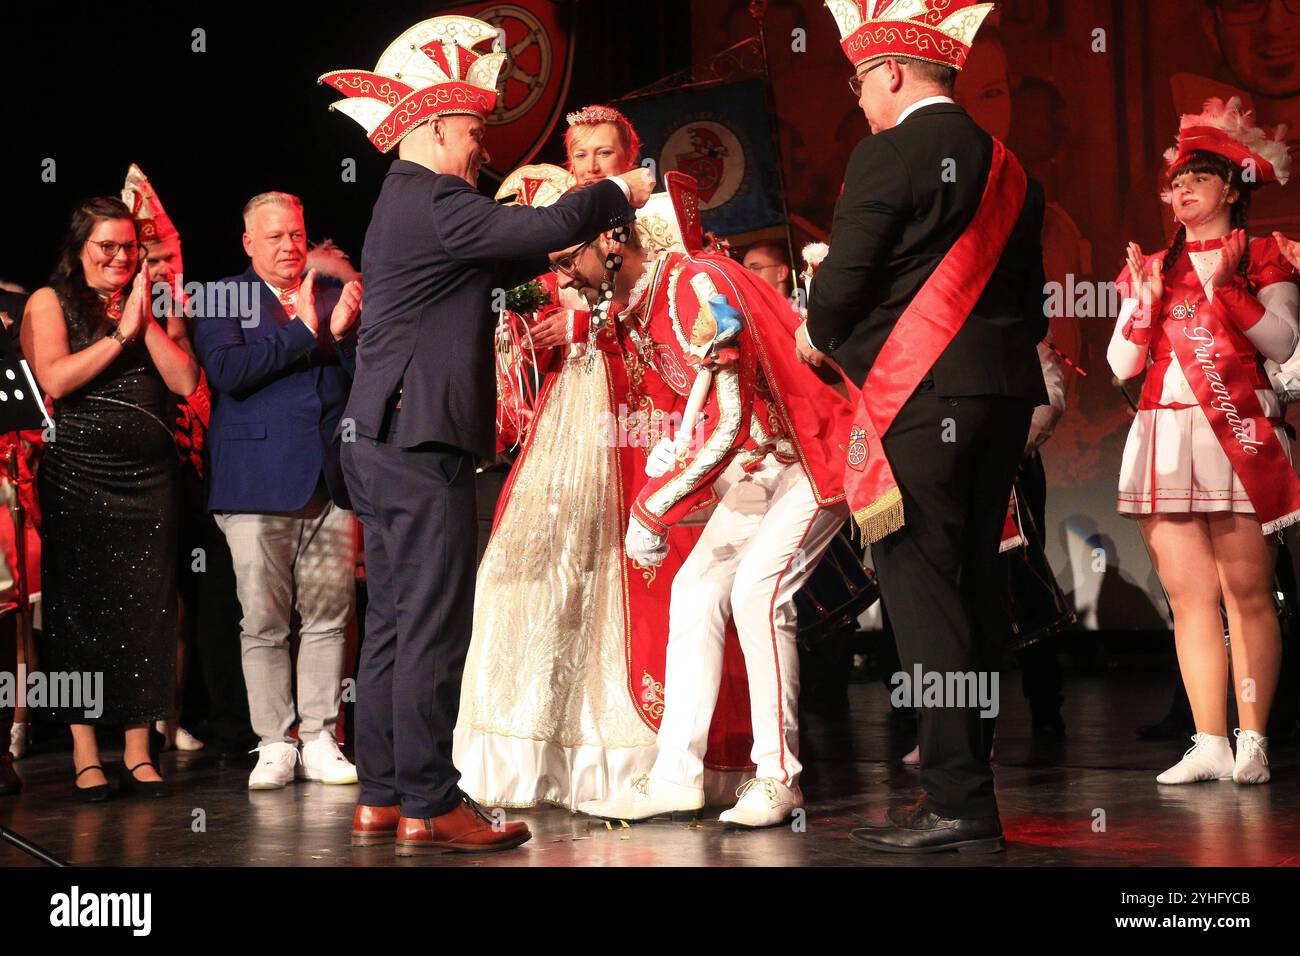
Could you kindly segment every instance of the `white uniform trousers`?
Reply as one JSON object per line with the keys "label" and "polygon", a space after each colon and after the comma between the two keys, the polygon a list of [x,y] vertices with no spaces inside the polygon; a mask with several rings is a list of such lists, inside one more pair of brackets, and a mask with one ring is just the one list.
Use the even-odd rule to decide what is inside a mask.
{"label": "white uniform trousers", "polygon": [[797,708],[799,683],[794,597],[847,517],[847,504],[819,507],[800,464],[783,465],[770,454],[749,475],[733,460],[714,485],[721,498],[695,547],[673,579],[664,687],[665,708],[657,738],[658,754],[651,775],[683,786],[702,787],[709,726],[720,688],[727,617],[734,617],[747,671],[754,743],[751,756],[760,777],[772,777],[793,788],[799,777]]}

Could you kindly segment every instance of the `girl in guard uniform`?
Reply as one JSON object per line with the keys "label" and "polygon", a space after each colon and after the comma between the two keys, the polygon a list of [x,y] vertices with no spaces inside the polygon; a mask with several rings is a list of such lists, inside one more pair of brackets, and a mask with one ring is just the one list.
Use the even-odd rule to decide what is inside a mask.
{"label": "girl in guard uniform", "polygon": [[[1281,635],[1272,593],[1277,531],[1300,519],[1300,483],[1291,464],[1279,403],[1264,371],[1264,360],[1285,361],[1297,346],[1297,293],[1292,271],[1273,238],[1248,239],[1245,229],[1253,189],[1289,178],[1290,158],[1283,138],[1269,139],[1234,100],[1208,100],[1203,114],[1183,116],[1177,148],[1168,152],[1170,183],[1166,195],[1180,226],[1168,250],[1147,256],[1133,243],[1118,284],[1124,299],[1107,355],[1114,374],[1124,381],[1147,369],[1139,409],[1128,436],[1119,478],[1118,511],[1137,520],[1172,609],[1177,655],[1198,731],[1183,759],[1156,778],[1163,785],[1232,779],[1241,784],[1267,782],[1269,775],[1265,729],[1279,671]],[[1235,759],[1227,734],[1227,690],[1231,670],[1239,718]],[[1231,653],[1225,652],[1220,598],[1226,610]]]}

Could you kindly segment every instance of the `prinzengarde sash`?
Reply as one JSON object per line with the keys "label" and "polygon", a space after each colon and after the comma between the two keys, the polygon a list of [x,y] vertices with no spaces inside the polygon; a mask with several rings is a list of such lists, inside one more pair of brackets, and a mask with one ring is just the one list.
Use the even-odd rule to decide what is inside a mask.
{"label": "prinzengarde sash", "polygon": [[1184,322],[1172,322],[1167,334],[1185,377],[1225,454],[1248,496],[1265,535],[1300,521],[1300,482],[1258,398],[1250,373],[1235,360],[1236,348],[1228,330],[1228,319],[1221,299],[1208,300],[1198,282],[1195,289],[1184,283],[1178,291],[1190,293],[1184,304],[1190,317]]}
{"label": "prinzengarde sash", "polygon": [[845,485],[851,512],[867,543],[872,543],[901,528],[904,522],[902,497],[880,442],[901,408],[962,327],[983,292],[1007,244],[1025,202],[1027,178],[1022,165],[995,137],[991,166],[983,197],[974,218],[896,323],[873,364],[859,396],[847,453]]}

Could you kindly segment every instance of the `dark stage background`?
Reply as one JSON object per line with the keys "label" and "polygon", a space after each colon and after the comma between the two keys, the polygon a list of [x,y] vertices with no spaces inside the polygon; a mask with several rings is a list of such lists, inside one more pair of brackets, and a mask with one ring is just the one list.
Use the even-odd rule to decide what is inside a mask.
{"label": "dark stage background", "polygon": [[[0,151],[6,224],[0,234],[0,276],[33,289],[45,283],[71,210],[84,196],[118,194],[129,163],[138,163],[149,176],[182,236],[187,279],[210,280],[246,269],[240,209],[253,194],[277,188],[302,197],[310,240],[333,238],[359,265],[362,240],[381,181],[396,152],[381,156],[351,119],[327,109],[340,95],[315,80],[330,69],[373,67],[381,52],[402,30],[452,4],[388,0],[373,3],[86,3],[4,4],[0,17],[0,70],[9,89]],[[690,64],[691,43],[687,0],[661,0],[632,7],[598,0],[556,5],[577,12],[573,77],[565,111],[606,99]],[[537,161],[563,162],[562,118]],[[55,183],[41,182],[42,163],[49,157],[57,162]],[[191,52],[193,29],[206,30],[206,53]],[[356,160],[356,182],[342,182],[342,162]],[[497,185],[485,176],[481,184],[490,191]],[[628,42],[629,29],[645,42]]]}

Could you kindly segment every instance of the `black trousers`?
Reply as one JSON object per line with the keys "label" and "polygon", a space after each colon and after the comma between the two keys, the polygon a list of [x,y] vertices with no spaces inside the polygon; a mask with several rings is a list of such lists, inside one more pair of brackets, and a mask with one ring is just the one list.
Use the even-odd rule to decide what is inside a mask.
{"label": "black trousers", "polygon": [[[1032,406],[1026,401],[994,396],[939,399],[928,381],[909,399],[882,440],[885,452],[903,497],[905,526],[871,548],[884,602],[894,629],[903,673],[912,675],[916,666],[944,677],[973,673],[992,687],[992,675],[999,673],[1008,625],[1003,600],[998,549],[1012,484],[1027,438]],[[983,817],[997,814],[990,757],[994,719],[981,717],[977,700],[959,708],[946,699],[941,706],[921,706],[918,717],[918,737],[922,758],[923,806],[945,817]]]}
{"label": "black trousers", "polygon": [[342,465],[355,512],[364,526],[368,601],[357,682],[355,751],[361,788],[360,803],[382,806],[400,805],[403,817],[429,818],[452,810],[460,800],[459,775],[452,762],[452,736],[458,713],[462,672],[472,633],[477,530],[474,459],[462,450],[432,443],[409,450],[364,437],[343,444]]}

